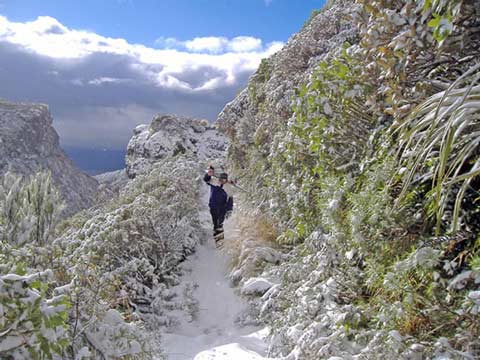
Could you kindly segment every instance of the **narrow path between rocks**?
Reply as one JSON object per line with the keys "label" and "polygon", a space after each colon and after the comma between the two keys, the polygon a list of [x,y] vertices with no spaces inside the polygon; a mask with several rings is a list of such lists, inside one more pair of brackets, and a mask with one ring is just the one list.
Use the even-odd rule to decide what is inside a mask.
{"label": "narrow path between rocks", "polygon": [[[236,317],[246,310],[247,304],[243,299],[236,295],[227,278],[227,257],[220,251],[216,249],[213,241],[210,237],[211,231],[211,221],[208,209],[208,188],[201,199],[201,205],[204,209],[201,214],[202,225],[207,231],[207,238],[203,243],[198,245],[196,252],[182,265],[185,273],[181,284],[176,288],[184,288],[185,284],[192,283],[196,287],[193,293],[194,298],[198,301],[198,311],[193,318],[186,313],[180,314],[180,324],[163,335],[163,348],[168,360],[211,360],[254,360],[263,359],[266,351],[266,346],[263,340],[265,332],[256,327],[249,326],[243,327],[236,324]],[[229,241],[227,236],[225,241]]]}

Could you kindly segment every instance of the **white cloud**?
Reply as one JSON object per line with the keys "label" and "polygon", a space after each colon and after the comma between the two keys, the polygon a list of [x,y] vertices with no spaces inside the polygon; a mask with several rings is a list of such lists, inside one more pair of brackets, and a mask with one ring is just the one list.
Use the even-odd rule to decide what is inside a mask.
{"label": "white cloud", "polygon": [[223,37],[216,37],[210,36],[212,37],[198,37],[188,41],[184,42],[186,49],[192,52],[204,52],[219,53],[224,50],[226,44],[228,44],[228,40]]}
{"label": "white cloud", "polygon": [[164,38],[166,37],[160,37],[155,40],[155,45],[156,45],[160,48],[167,49],[182,48],[184,47],[184,43],[172,37]]}
{"label": "white cloud", "polygon": [[283,42],[279,41],[274,41],[267,44],[268,53],[268,57],[269,56],[281,50],[285,44]]}
{"label": "white cloud", "polygon": [[228,46],[233,52],[253,52],[258,51],[262,49],[262,40],[253,37],[245,36],[234,37],[229,43]]}
{"label": "white cloud", "polygon": [[68,28],[63,25],[58,21],[54,18],[47,16],[40,16],[34,21],[26,23],[29,30],[35,31],[38,35],[49,34],[64,34],[68,32]]}
{"label": "white cloud", "polygon": [[[124,39],[106,37],[90,31],[70,29],[54,18],[45,16],[29,22],[13,22],[0,15],[0,94],[7,99],[23,101],[41,101],[51,105],[56,125],[65,144],[96,146],[101,143],[101,135],[88,137],[96,129],[117,129],[112,133],[111,146],[122,147],[131,135],[132,126],[138,121],[147,123],[154,112],[170,112],[188,116],[213,119],[223,107],[246,83],[248,76],[254,72],[262,59],[281,49],[283,42],[263,43],[261,39],[249,36],[240,36],[232,38],[209,36],[182,41],[175,38],[158,38],[156,48],[130,43]],[[131,117],[135,117],[134,123],[126,120]]]}
{"label": "white cloud", "polygon": [[[181,41],[174,38],[159,38],[156,43],[164,48],[158,49],[152,48],[137,44],[130,44],[125,39],[105,37],[89,31],[69,29],[52,17],[42,16],[33,21],[24,23],[10,22],[7,18],[0,16],[0,41],[16,44],[38,54],[57,59],[80,59],[96,53],[102,53],[131,56],[135,60],[131,65],[140,71],[144,71],[158,86],[193,91],[210,90],[214,87],[221,87],[235,82],[237,74],[246,71],[254,71],[262,59],[279,50],[282,43],[278,42],[262,46],[261,39],[249,36],[240,36],[230,39],[223,37],[198,37],[191,40]],[[210,66],[227,74],[223,80],[218,78],[206,79],[204,83],[194,87],[180,79],[175,75],[204,66]],[[161,69],[156,71],[148,70],[152,64],[160,65]],[[89,79],[94,83],[99,84],[99,80]]]}
{"label": "white cloud", "polygon": [[191,40],[183,41],[171,37],[167,38],[161,37],[157,39],[155,43],[159,48],[166,49],[172,49],[183,50],[192,53],[202,53],[219,54],[231,52],[235,53],[258,52],[266,51],[262,46],[262,40],[251,36],[240,36],[230,39],[223,37],[207,36],[209,37],[197,37]]}

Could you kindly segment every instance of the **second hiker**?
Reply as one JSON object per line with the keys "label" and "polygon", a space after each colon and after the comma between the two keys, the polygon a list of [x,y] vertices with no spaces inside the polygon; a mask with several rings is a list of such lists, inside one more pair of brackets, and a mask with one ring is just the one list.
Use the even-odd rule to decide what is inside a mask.
{"label": "second hiker", "polygon": [[209,185],[211,190],[210,192],[209,207],[212,218],[214,231],[214,237],[217,244],[223,240],[223,223],[225,219],[229,217],[233,209],[233,198],[229,193],[231,193],[230,184],[228,180],[228,176],[226,173],[222,173],[218,176],[215,175],[214,169],[211,165],[204,177],[204,181]]}

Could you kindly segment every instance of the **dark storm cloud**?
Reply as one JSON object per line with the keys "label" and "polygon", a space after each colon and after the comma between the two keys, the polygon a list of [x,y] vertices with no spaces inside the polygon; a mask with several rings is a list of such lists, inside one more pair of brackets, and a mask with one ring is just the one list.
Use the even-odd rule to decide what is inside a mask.
{"label": "dark storm cloud", "polygon": [[[134,127],[140,123],[148,123],[155,113],[174,113],[213,120],[225,104],[233,98],[243,86],[262,58],[270,55],[281,47],[281,43],[270,43],[263,47],[261,39],[242,36],[231,39],[220,37],[207,37],[184,41],[181,49],[157,49],[137,44],[131,44],[120,38],[108,38],[92,32],[70,29],[51,16],[42,16],[33,21],[22,23],[9,21],[6,17],[0,15],[0,97],[8,100],[41,102],[49,105],[63,144],[68,146],[124,148]],[[222,45],[223,52],[214,51],[218,44]]]}
{"label": "dark storm cloud", "polygon": [[[141,64],[133,57],[108,53],[95,53],[79,59],[55,59],[27,51],[17,45],[0,41],[0,97],[10,100],[41,102],[49,105],[54,117],[54,123],[59,132],[63,142],[68,145],[83,146],[104,146],[116,148],[123,147],[130,137],[132,128],[141,123],[149,122],[154,113],[168,112],[191,116],[201,117],[213,120],[226,102],[233,98],[241,86],[245,84],[250,72],[240,73],[235,85],[202,92],[184,91],[162,87],[155,82],[154,75],[164,69],[162,65],[149,65]],[[212,67],[202,66],[195,69],[191,68],[181,73],[171,74],[179,80],[187,83],[193,88],[200,86],[210,79],[228,76],[222,71]]]}
{"label": "dark storm cloud", "polygon": [[199,87],[206,83],[208,80],[220,78],[225,79],[229,76],[222,70],[206,66],[200,66],[202,67],[188,68],[184,69],[182,72],[172,73],[173,76],[178,79],[187,83],[194,88]]}

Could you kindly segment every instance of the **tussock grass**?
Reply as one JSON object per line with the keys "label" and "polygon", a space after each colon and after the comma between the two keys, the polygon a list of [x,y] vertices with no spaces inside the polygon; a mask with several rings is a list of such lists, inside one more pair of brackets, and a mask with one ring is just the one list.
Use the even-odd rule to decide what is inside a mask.
{"label": "tussock grass", "polygon": [[431,213],[436,217],[436,236],[441,233],[444,214],[448,203],[456,188],[454,184],[462,184],[455,195],[455,202],[452,218],[452,232],[459,231],[461,224],[461,209],[464,197],[474,178],[480,175],[480,160],[477,155],[480,142],[480,82],[480,64],[476,64],[455,81],[448,89],[434,95],[418,106],[404,122],[393,126],[394,134],[399,134],[399,152],[405,171],[403,178],[403,188],[397,203],[404,199],[414,182],[430,180],[432,184],[432,189],[428,197],[431,205]]}
{"label": "tussock grass", "polygon": [[259,248],[278,248],[276,241],[280,234],[278,229],[270,218],[259,211],[252,212],[241,208],[233,212],[231,219],[226,220],[225,227],[225,239],[224,252],[228,254],[230,259],[229,267],[231,271],[238,268],[247,260],[254,249]]}

